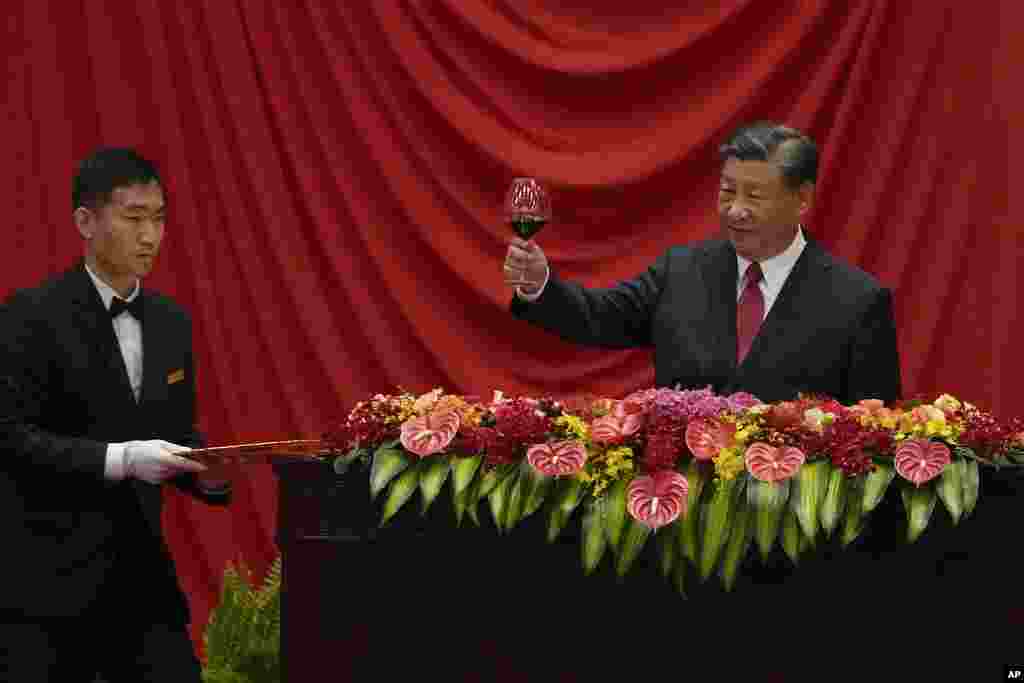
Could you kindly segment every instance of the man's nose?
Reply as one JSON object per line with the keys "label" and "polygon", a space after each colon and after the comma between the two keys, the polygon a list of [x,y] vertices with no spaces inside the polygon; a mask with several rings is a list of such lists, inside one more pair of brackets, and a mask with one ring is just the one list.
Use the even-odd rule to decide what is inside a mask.
{"label": "man's nose", "polygon": [[142,244],[147,245],[155,244],[158,240],[161,228],[159,219],[147,219],[142,222],[142,226],[139,232],[139,240]]}
{"label": "man's nose", "polygon": [[728,215],[731,220],[745,220],[749,218],[751,214],[750,209],[735,202],[734,202],[729,206]]}

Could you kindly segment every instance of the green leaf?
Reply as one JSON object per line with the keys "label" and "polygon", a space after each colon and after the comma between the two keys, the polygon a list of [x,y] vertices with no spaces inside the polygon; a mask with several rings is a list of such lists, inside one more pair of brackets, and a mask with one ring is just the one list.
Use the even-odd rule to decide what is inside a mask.
{"label": "green leaf", "polygon": [[702,503],[701,518],[701,540],[699,572],[702,582],[708,578],[717,564],[730,534],[738,497],[742,491],[747,477],[739,476],[730,480],[719,480],[715,482],[708,503]]}
{"label": "green leaf", "polygon": [[403,449],[381,445],[374,454],[370,477],[370,485],[371,497],[375,499],[384,488],[398,475],[407,469],[415,461]]}
{"label": "green leaf", "polygon": [[540,472],[524,460],[521,466],[521,477],[523,481],[523,496],[522,519],[535,513],[540,507],[549,493],[552,489],[555,479]]}
{"label": "green leaf", "polygon": [[627,516],[624,526],[616,559],[616,573],[621,578],[629,571],[642,550],[651,533],[651,528],[635,519],[631,516]]}
{"label": "green leaf", "polygon": [[858,537],[863,529],[863,523],[866,517],[863,507],[864,492],[865,490],[863,477],[855,477],[850,483],[847,498],[847,503],[843,517],[843,528],[841,538],[842,545],[846,547]]}
{"label": "green leaf", "polygon": [[554,495],[550,498],[551,503],[547,529],[547,541],[552,544],[558,538],[572,514],[582,499],[582,495],[585,489],[584,482],[577,477],[561,477],[554,485]]}
{"label": "green leaf", "polygon": [[973,511],[976,505],[978,499],[980,483],[980,474],[978,462],[972,459],[968,459],[964,461],[964,468],[962,474],[962,482],[963,490],[962,497],[963,517],[969,516]]}
{"label": "green leaf", "polygon": [[681,561],[681,558],[677,558],[679,551],[677,524],[679,519],[662,529],[657,535],[659,555],[659,570],[663,578],[671,580],[673,569],[677,560]]}
{"label": "green leaf", "polygon": [[840,468],[829,465],[829,470],[825,494],[821,504],[820,513],[820,521],[826,537],[830,538],[840,519],[845,507],[849,480]]}
{"label": "green leaf", "polygon": [[819,520],[820,508],[828,486],[829,468],[829,462],[822,460],[817,460],[801,466],[793,478],[793,488],[790,499],[790,506],[796,514],[804,534],[809,540],[813,540],[816,535],[820,524]]}
{"label": "green leaf", "polygon": [[779,482],[767,482],[751,479],[747,485],[747,503],[752,507],[753,523],[753,531],[762,560],[767,561],[772,548],[778,538],[784,512],[790,495],[791,483],[789,479]]}
{"label": "green leaf", "polygon": [[582,532],[581,545],[583,569],[586,575],[590,575],[597,566],[605,553],[607,546],[607,540],[603,519],[605,503],[605,498],[593,499],[585,505],[581,523]]}
{"label": "green leaf", "polygon": [[504,509],[504,515],[502,519],[502,525],[505,531],[509,531],[522,519],[524,502],[523,489],[525,477],[523,470],[519,467],[508,479],[511,483],[508,489],[507,499]]}
{"label": "green leaf", "polygon": [[424,459],[406,469],[396,478],[392,481],[388,497],[384,505],[380,526],[383,527],[392,516],[397,513],[413,494],[417,488],[420,477],[426,467]]}
{"label": "green leaf", "polygon": [[471,457],[454,457],[451,462],[453,487],[453,492],[456,494],[463,492],[471,483],[484,457],[478,455]]}
{"label": "green leaf", "polygon": [[692,565],[697,566],[699,559],[699,536],[701,512],[703,508],[701,504],[701,498],[711,478],[712,468],[700,464],[696,459],[691,459],[684,472],[689,486],[685,514],[679,518],[676,536],[682,557],[688,560]]}
{"label": "green leaf", "polygon": [[425,514],[439,493],[448,477],[451,466],[449,460],[442,456],[433,456],[423,459],[424,468],[419,481],[419,486],[422,497],[421,513]]}
{"label": "green leaf", "polygon": [[865,476],[864,497],[863,495],[862,508],[864,513],[871,513],[882,499],[890,483],[895,475],[895,471],[892,465],[886,464],[875,464],[874,469]]}
{"label": "green leaf", "polygon": [[485,470],[479,479],[480,485],[478,491],[478,500],[488,496],[500,483],[514,471],[516,465],[512,464],[504,464]]}
{"label": "green leaf", "polygon": [[939,498],[943,503],[950,515],[954,526],[958,524],[963,513],[963,493],[964,487],[963,480],[965,468],[965,462],[959,458],[954,458],[944,469],[937,481],[936,492]]}
{"label": "green leaf", "polygon": [[626,490],[629,483],[624,479],[619,479],[611,484],[604,496],[605,501],[604,512],[604,523],[608,541],[613,549],[617,550],[620,542],[622,533],[625,526],[626,510]]}
{"label": "green leaf", "polygon": [[453,508],[456,519],[456,527],[460,526],[471,501],[475,504],[477,500],[476,491],[474,490],[477,485],[476,481],[472,482],[469,486],[462,491],[457,493],[455,491],[454,476],[452,479],[452,496]]}
{"label": "green leaf", "polygon": [[782,546],[786,554],[795,565],[798,565],[802,548],[804,544],[802,540],[804,536],[801,530],[799,521],[794,510],[788,506],[783,516],[783,520],[781,534]]}
{"label": "green leaf", "polygon": [[518,477],[515,472],[510,472],[507,476],[503,477],[500,482],[487,496],[488,502],[495,525],[500,534],[505,528],[505,525],[510,495],[513,485],[518,481]]}
{"label": "green leaf", "polygon": [[[677,555],[677,560],[674,565],[672,573],[672,580],[675,590],[684,598],[686,598],[685,586],[686,584],[686,575],[688,568],[688,564],[681,555]],[[675,535],[678,540],[678,534],[675,534]],[[682,552],[680,548],[678,552]]]}
{"label": "green leaf", "polygon": [[733,518],[732,527],[727,544],[724,551],[721,567],[721,577],[726,591],[731,591],[734,584],[740,566],[751,544],[753,535],[753,511],[744,499],[740,497],[737,503]]}
{"label": "green leaf", "polygon": [[901,493],[908,520],[907,540],[911,543],[915,542],[928,525],[937,499],[934,489],[929,485],[916,487],[908,481],[901,488]]}
{"label": "green leaf", "polygon": [[480,527],[481,523],[479,517],[479,507],[480,497],[479,492],[481,480],[478,477],[463,493],[466,497],[466,503],[465,512],[476,527]]}
{"label": "green leaf", "polygon": [[354,447],[347,453],[336,458],[333,463],[333,468],[335,473],[340,475],[345,473],[353,462],[359,458],[369,453],[368,450],[358,447]]}

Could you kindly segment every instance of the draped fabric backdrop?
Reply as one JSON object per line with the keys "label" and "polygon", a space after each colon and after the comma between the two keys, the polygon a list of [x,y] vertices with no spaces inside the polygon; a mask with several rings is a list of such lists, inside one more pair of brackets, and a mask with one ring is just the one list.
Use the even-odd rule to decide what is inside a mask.
{"label": "draped fabric backdrop", "polygon": [[[1021,113],[1020,42],[1010,45],[1010,30],[1024,19],[1018,0],[762,0],[670,3],[659,0],[410,0],[318,1],[9,0],[5,5],[3,45],[7,73],[0,186],[6,188],[6,256],[0,278],[2,296],[71,265],[83,250],[71,220],[70,185],[75,162],[98,144],[134,145],[160,163],[169,192],[170,216],[164,249],[148,285],[175,297],[194,314],[201,421],[212,443],[315,436],[369,393],[442,386],[454,392],[623,393],[652,383],[650,354],[577,348],[511,319],[500,269],[510,232],[499,219],[504,190],[515,175],[537,176],[553,189],[556,219],[539,238],[559,274],[593,286],[638,274],[670,244],[708,237],[716,231],[717,147],[734,126],[753,119],[777,119],[807,130],[821,145],[823,161],[811,234],[894,289],[907,392],[952,391],[1006,416],[1024,414],[1015,344],[1022,337],[1021,204],[1009,202],[1009,116]],[[164,518],[200,634],[227,561],[242,558],[261,573],[275,554],[275,475],[263,465],[245,470],[233,509],[222,513],[174,496]]]}

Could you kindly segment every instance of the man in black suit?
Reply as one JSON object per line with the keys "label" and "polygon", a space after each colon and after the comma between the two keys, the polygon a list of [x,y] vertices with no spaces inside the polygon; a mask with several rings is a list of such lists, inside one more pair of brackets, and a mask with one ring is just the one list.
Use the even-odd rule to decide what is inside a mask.
{"label": "man in black suit", "polygon": [[231,496],[228,476],[180,455],[203,442],[195,427],[195,403],[190,318],[172,299],[141,287],[141,279],[150,272],[163,238],[166,209],[162,182],[154,165],[130,149],[110,148],[97,151],[80,164],[73,186],[73,218],[85,245],[85,259],[66,272],[11,296],[2,317],[4,361],[0,386],[0,532],[10,553],[0,565],[0,672],[0,678],[25,683],[40,681],[92,681],[98,673],[111,683],[149,681],[200,682],[200,668],[188,633],[189,613],[161,529],[162,488],[168,483],[212,505],[227,505]]}
{"label": "man in black suit", "polygon": [[[609,288],[589,289],[551,274],[544,252],[536,243],[514,239],[503,264],[505,282],[516,291],[510,308],[515,316],[577,343],[610,348],[653,347],[657,386],[687,389],[710,387],[719,394],[748,391],[767,403],[793,399],[802,393],[826,394],[846,404],[873,397],[889,402],[901,397],[901,381],[891,293],[870,275],[829,255],[806,234],[801,222],[813,202],[819,157],[814,142],[797,130],[768,122],[739,128],[720,149],[722,162],[718,200],[720,238],[667,249],[644,273]],[[802,602],[807,610],[845,576],[853,581],[876,554],[903,543],[899,497],[892,492],[875,516],[882,518],[867,547],[855,558],[836,563],[825,557],[803,559],[798,581],[781,591],[771,584],[787,581],[793,565],[779,553],[768,568],[750,567],[736,588],[740,614],[762,599],[775,611],[785,611]],[[619,598],[629,605],[639,593],[628,592]],[[709,611],[714,616],[724,604],[715,602]],[[725,608],[716,618],[734,613]],[[707,585],[697,595],[716,589]]]}
{"label": "man in black suit", "polygon": [[845,403],[871,397],[889,401],[900,397],[901,383],[891,293],[867,273],[833,258],[805,234],[801,221],[813,201],[818,159],[815,143],[798,131],[767,122],[742,128],[720,149],[723,158],[718,203],[723,238],[669,249],[644,273],[608,289],[587,289],[551,274],[543,251],[536,243],[514,239],[508,250],[504,270],[505,282],[515,289],[512,314],[577,343],[614,348],[653,346],[656,385],[701,388],[709,385],[720,394],[745,390],[768,402],[791,399],[801,392],[825,393]]}

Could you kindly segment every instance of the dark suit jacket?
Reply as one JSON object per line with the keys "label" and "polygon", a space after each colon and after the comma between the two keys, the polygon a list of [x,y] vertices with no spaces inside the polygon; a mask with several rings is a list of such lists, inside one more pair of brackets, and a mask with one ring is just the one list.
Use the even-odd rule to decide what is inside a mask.
{"label": "dark suit jacket", "polygon": [[[138,591],[146,609],[171,622],[186,623],[189,614],[161,530],[162,487],[135,480],[113,483],[103,478],[107,443],[158,438],[193,447],[203,445],[196,428],[190,318],[169,298],[143,289],[143,383],[140,401],[136,403],[108,312],[82,263],[36,288],[16,292],[9,300],[1,322],[4,356],[0,436],[0,532],[10,553],[0,564],[0,616],[35,618],[75,615],[94,603],[115,567],[120,571],[116,586]],[[203,494],[193,475],[174,479],[175,486],[213,504],[227,504],[229,496]],[[135,586],[121,585],[134,572],[142,578]]]}
{"label": "dark suit jacket", "polygon": [[744,390],[767,402],[792,399],[800,392],[823,393],[846,403],[869,397],[892,401],[902,393],[891,293],[865,272],[837,261],[811,239],[792,270],[743,362],[736,367],[736,304],[738,276],[736,254],[730,242],[717,240],[670,248],[642,275],[607,289],[587,289],[552,276],[538,301],[530,303],[514,298],[511,308],[513,314],[579,344],[616,348],[653,346],[657,386],[710,387],[721,394]]}

